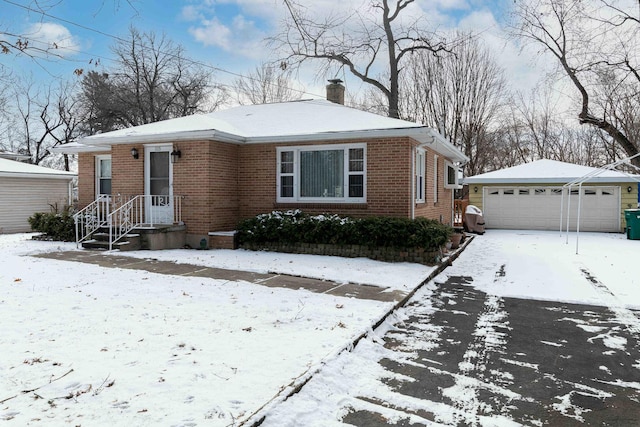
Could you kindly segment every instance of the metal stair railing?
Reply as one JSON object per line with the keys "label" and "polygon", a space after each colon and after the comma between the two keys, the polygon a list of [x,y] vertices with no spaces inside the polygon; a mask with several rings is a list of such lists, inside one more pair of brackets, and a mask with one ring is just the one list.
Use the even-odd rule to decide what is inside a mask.
{"label": "metal stair railing", "polygon": [[[138,195],[133,197],[119,207],[107,215],[107,225],[109,228],[109,250],[112,250],[114,242],[116,243],[128,234],[132,230],[143,225],[152,227],[156,224],[173,224],[182,222],[182,196],[143,195]],[[170,213],[161,217],[156,217],[151,211],[148,217],[145,213],[145,206],[165,206],[170,207]]]}
{"label": "metal stair railing", "polygon": [[113,250],[113,244],[120,240],[136,227],[140,226],[143,220],[144,204],[144,196],[139,195],[132,198],[109,214],[107,220],[109,231],[109,250]]}
{"label": "metal stair railing", "polygon": [[75,225],[76,241],[77,247],[82,242],[90,238],[95,231],[102,227],[105,227],[107,223],[109,214],[111,210],[112,200],[111,196],[106,195],[102,195],[77,213],[73,215]]}

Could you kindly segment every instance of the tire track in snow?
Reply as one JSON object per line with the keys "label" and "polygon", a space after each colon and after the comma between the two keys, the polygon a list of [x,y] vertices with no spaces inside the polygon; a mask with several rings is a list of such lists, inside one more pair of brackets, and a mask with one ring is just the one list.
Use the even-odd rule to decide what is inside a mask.
{"label": "tire track in snow", "polygon": [[613,312],[617,321],[626,326],[629,333],[636,335],[640,335],[640,320],[634,312],[626,307],[610,289],[596,278],[586,267],[582,267],[580,270],[585,277],[596,290],[602,295],[604,304],[609,310]]}
{"label": "tire track in snow", "polygon": [[[481,425],[480,416],[494,414],[495,408],[479,399],[479,391],[484,388],[483,383],[497,383],[497,378],[492,378],[496,373],[488,370],[487,361],[492,353],[502,353],[506,342],[508,326],[507,313],[503,308],[503,299],[495,295],[486,295],[482,312],[478,316],[473,334],[473,339],[468,346],[458,367],[460,374],[454,376],[455,380],[454,385],[442,391],[443,396],[449,398],[457,410],[454,415],[456,423],[461,423],[472,426]],[[496,274],[496,281],[505,276],[504,264]]]}

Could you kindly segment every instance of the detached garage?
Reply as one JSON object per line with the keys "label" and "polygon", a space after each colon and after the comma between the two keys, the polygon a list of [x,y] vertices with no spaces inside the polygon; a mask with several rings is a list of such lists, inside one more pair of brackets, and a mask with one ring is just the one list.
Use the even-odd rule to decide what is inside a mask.
{"label": "detached garage", "polygon": [[0,157],[0,233],[27,232],[31,230],[27,220],[34,212],[49,212],[55,206],[62,208],[69,205],[72,201],[72,181],[76,175],[70,172],[60,171],[8,159]]}
{"label": "detached garage", "polygon": [[563,195],[563,185],[597,171],[597,169],[563,162],[548,160],[540,160],[527,164],[466,178],[463,183],[469,186],[469,203],[477,206],[482,209],[486,228],[552,230],[559,230],[562,210],[563,228],[566,228],[567,211],[570,203],[570,229],[575,230],[578,210],[578,196],[581,191],[580,230],[587,231],[620,232],[624,230],[624,209],[637,208],[638,198],[638,185],[636,180],[626,174],[616,171],[606,171],[583,183],[582,188],[572,187],[570,199],[566,188]]}

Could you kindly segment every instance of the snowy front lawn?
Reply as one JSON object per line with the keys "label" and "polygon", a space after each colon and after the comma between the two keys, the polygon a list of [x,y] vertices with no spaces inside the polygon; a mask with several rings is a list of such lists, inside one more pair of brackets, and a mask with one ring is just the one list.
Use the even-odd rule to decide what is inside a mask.
{"label": "snowy front lawn", "polygon": [[[315,294],[304,290],[269,288],[247,283],[167,275],[31,257],[27,254],[59,250],[74,250],[75,244],[30,241],[30,235],[0,235],[0,347],[3,353],[0,368],[0,419],[11,425],[197,425],[236,425],[273,399],[284,388],[333,357],[355,337],[364,332],[391,307],[391,303]],[[165,251],[135,253],[141,257],[163,257],[180,262],[257,271],[272,271],[410,289],[422,281],[431,271],[429,267],[410,264],[387,264],[364,260],[341,260],[329,257],[299,257],[239,251]]]}

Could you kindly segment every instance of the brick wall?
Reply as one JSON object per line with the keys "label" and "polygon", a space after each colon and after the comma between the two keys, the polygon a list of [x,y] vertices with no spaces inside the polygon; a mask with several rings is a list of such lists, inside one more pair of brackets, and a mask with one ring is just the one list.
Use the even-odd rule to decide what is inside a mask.
{"label": "brick wall", "polygon": [[[427,147],[426,151],[425,190],[425,203],[415,203],[415,217],[424,217],[438,220],[445,224],[452,225],[453,190],[444,188],[444,178],[445,158]],[[437,192],[437,201],[434,201],[434,181],[435,155],[438,155],[437,162],[438,173]]]}
{"label": "brick wall", "polygon": [[[411,215],[413,177],[412,163],[412,151],[418,143],[409,137],[399,138],[360,139],[332,141],[336,144],[367,143],[367,204],[324,204],[312,203],[276,204],[276,167],[277,163],[276,148],[286,146],[317,145],[319,143],[283,143],[239,145],[214,141],[197,141],[174,143],[175,147],[180,149],[182,156],[173,166],[174,195],[184,196],[182,203],[182,216],[192,241],[198,241],[210,231],[232,230],[240,219],[271,211],[275,209],[285,210],[298,208],[312,214],[330,212],[357,217],[376,215],[407,217]],[[141,144],[133,145],[115,145],[112,150],[112,194],[135,195],[144,193],[144,148]],[[452,191],[444,188],[444,158],[439,155],[438,201],[434,203],[433,194],[434,152],[427,148],[426,193],[426,203],[415,204],[415,215],[437,219],[447,223],[451,222]],[[95,153],[79,153],[79,201],[82,208],[95,199]],[[134,160],[129,152],[135,145],[141,157]]]}
{"label": "brick wall", "polygon": [[[140,144],[135,145],[114,145],[111,150],[112,168],[112,195],[132,196],[137,195],[144,194],[144,147]],[[139,159],[134,159],[131,154],[131,150],[135,147],[139,153]]]}
{"label": "brick wall", "polygon": [[213,230],[232,230],[237,222],[238,208],[238,189],[237,168],[239,145],[212,141],[186,142],[180,145],[182,156],[180,160],[173,165],[174,181],[174,194],[184,196],[183,203],[183,219],[188,228],[188,234],[202,236]]}
{"label": "brick wall", "polygon": [[367,204],[276,203],[277,189],[277,162],[276,147],[318,145],[318,143],[300,143],[248,144],[240,147],[240,158],[238,179],[240,192],[239,213],[241,218],[246,218],[276,209],[283,210],[298,208],[312,214],[316,213],[333,212],[357,217],[375,215],[406,217],[410,215],[411,178],[411,151],[416,142],[408,138],[392,138],[386,139],[336,141],[324,143],[342,144],[367,143]]}
{"label": "brick wall", "polygon": [[80,210],[95,200],[95,153],[78,153],[78,207]]}

